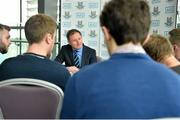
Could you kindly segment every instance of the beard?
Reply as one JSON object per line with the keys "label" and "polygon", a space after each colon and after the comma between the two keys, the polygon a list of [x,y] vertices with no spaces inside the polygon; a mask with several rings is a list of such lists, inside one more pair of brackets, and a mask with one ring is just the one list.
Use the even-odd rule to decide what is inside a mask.
{"label": "beard", "polygon": [[0,45],[0,53],[5,54],[8,52],[8,48],[7,48],[4,46]]}
{"label": "beard", "polygon": [[6,49],[5,49],[1,50],[2,55],[3,54],[5,54],[9,51]]}

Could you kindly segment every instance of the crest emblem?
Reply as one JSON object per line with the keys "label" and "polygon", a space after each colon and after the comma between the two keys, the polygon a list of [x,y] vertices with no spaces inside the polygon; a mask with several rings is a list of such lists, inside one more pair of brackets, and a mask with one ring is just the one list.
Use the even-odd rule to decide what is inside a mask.
{"label": "crest emblem", "polygon": [[75,25],[79,28],[85,27],[84,26],[82,21],[77,21],[77,25]]}
{"label": "crest emblem", "polygon": [[91,30],[89,36],[93,38],[97,36],[97,35],[95,30]]}
{"label": "crest emblem", "polygon": [[91,11],[90,15],[88,16],[93,19],[97,17],[96,11]]}
{"label": "crest emblem", "polygon": [[154,7],[153,10],[152,15],[156,16],[160,14],[159,7]]}
{"label": "crest emblem", "polygon": [[173,23],[172,17],[167,17],[166,23],[164,24],[168,27],[170,27],[174,24]]}
{"label": "crest emblem", "polygon": [[71,16],[69,11],[65,11],[64,14],[64,18],[69,19]]}
{"label": "crest emblem", "polygon": [[78,2],[78,6],[77,4],[76,8],[81,9],[85,8],[84,7],[83,2]]}

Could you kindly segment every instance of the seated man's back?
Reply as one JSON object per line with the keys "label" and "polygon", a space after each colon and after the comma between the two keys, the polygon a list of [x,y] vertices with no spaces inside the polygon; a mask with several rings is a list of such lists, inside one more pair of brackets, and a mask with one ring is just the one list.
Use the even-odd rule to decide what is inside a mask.
{"label": "seated man's back", "polygon": [[62,65],[56,62],[50,60],[44,56],[41,56],[29,53],[25,53],[27,54],[20,55],[16,57],[5,60],[0,67],[0,80],[3,80],[13,78],[34,78],[44,80],[55,84],[62,88],[64,91],[64,88],[69,77],[69,73],[66,68]]}
{"label": "seated man's back", "polygon": [[70,76],[69,72],[67,71],[65,67],[58,63],[53,61],[49,60],[50,55],[51,57],[51,52],[54,46],[56,33],[57,26],[55,21],[50,17],[46,15],[42,14],[38,14],[33,16],[28,19],[25,25],[25,33],[27,40],[29,44],[28,47],[27,52],[22,55],[16,56],[18,57],[10,58],[8,59],[3,62],[0,67],[0,80],[3,80],[13,78],[24,78],[22,77],[28,78],[32,78],[44,80],[51,82],[59,86],[60,86],[63,90],[67,81]]}

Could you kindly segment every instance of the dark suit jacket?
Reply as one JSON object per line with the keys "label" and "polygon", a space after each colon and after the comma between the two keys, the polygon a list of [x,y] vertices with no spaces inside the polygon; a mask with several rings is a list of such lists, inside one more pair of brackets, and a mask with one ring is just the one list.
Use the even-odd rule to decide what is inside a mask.
{"label": "dark suit jacket", "polygon": [[[67,67],[70,66],[74,66],[73,54],[73,50],[71,46],[72,45],[67,44],[69,45],[66,45],[62,46],[61,50],[60,50],[58,55],[56,56],[55,61],[57,61],[61,63],[65,62],[65,66]],[[96,55],[96,51],[93,49],[87,46],[83,45],[82,57],[81,62],[81,66],[79,67],[83,67],[83,66],[91,64],[97,62]]]}

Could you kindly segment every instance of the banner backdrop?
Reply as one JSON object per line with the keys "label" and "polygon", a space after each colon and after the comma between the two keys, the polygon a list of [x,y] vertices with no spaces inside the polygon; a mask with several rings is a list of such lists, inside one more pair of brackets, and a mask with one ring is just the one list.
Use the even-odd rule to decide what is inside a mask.
{"label": "banner backdrop", "polygon": [[176,15],[177,11],[176,13],[177,0],[147,0],[150,6],[151,12],[151,28],[150,32],[153,33],[157,33],[162,35],[163,36],[168,37],[168,32],[173,29],[174,29],[176,25],[175,26],[176,22]]}
{"label": "banner backdrop", "polygon": [[105,46],[103,41],[103,37],[99,23],[99,15],[102,8],[102,5],[108,0],[62,0],[61,3],[61,46],[67,44],[66,34],[69,29],[75,28],[81,31],[85,45],[90,46],[90,47],[95,49],[98,56],[100,56],[103,58],[107,58],[108,56],[107,50]]}
{"label": "banner backdrop", "polygon": [[[103,57],[101,58],[107,59],[109,56],[107,51],[106,46],[104,43],[104,39],[99,23],[99,17],[100,13],[105,3],[106,2],[110,0],[61,0],[61,46],[67,44],[66,34],[69,29],[75,28],[81,31],[83,38],[85,44],[90,47],[95,49],[98,56]],[[168,36],[168,32],[175,27],[176,12],[176,8],[177,0],[147,0],[151,10],[151,20],[152,18],[151,24],[151,28],[150,32],[153,33],[157,33],[162,35],[166,37]]]}

